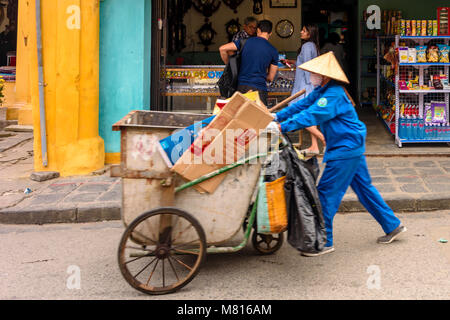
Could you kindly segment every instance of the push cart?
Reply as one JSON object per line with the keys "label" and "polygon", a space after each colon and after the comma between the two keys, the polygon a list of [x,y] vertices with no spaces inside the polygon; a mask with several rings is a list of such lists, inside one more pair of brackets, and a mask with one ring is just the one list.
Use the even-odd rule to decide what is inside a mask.
{"label": "push cart", "polygon": [[[121,164],[111,169],[112,176],[121,177],[123,185],[122,216],[126,229],[120,241],[118,252],[119,267],[126,281],[134,288],[147,294],[165,294],[175,292],[189,283],[198,273],[207,254],[238,252],[246,246],[250,238],[256,217],[257,187],[263,161],[254,161],[266,157],[267,153],[255,154],[198,179],[187,183],[170,171],[157,149],[157,143],[162,139],[172,134],[174,130],[184,128],[207,117],[200,114],[176,113],[144,111],[134,111],[113,126],[113,130],[121,131]],[[258,234],[255,229],[252,236],[252,245],[261,254],[271,254],[280,249],[284,240],[284,234]],[[192,187],[204,181],[227,171],[226,177],[215,192],[201,194]],[[239,245],[232,247],[221,246],[236,236],[244,227],[244,237]]]}

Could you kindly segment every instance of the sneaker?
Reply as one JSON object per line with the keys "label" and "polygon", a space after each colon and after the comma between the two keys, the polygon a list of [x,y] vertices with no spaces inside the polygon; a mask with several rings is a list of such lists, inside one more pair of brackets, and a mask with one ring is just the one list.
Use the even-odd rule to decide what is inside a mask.
{"label": "sneaker", "polygon": [[304,252],[301,253],[301,255],[308,257],[314,257],[322,255],[333,252],[335,251],[334,247],[324,247],[324,249],[322,251],[314,253]]}
{"label": "sneaker", "polygon": [[400,226],[390,233],[386,235],[379,238],[378,238],[377,242],[383,244],[388,244],[392,242],[402,233],[407,231],[407,228],[404,226],[400,225]]}

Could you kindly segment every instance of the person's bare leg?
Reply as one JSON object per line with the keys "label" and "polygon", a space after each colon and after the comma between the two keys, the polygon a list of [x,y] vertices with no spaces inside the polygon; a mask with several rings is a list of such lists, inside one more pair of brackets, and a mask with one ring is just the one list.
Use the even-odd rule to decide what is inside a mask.
{"label": "person's bare leg", "polygon": [[306,148],[306,152],[314,153],[318,153],[319,151],[318,139],[320,139],[324,146],[325,148],[326,144],[325,139],[323,135],[320,131],[316,126],[306,128],[306,130],[310,132],[311,136],[311,145],[307,150]]}

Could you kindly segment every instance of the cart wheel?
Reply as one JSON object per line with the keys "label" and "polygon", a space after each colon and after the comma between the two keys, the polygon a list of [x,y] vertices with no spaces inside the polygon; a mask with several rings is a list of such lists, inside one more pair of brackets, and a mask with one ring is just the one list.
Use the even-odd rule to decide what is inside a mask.
{"label": "cart wheel", "polygon": [[[118,252],[119,266],[123,276],[130,285],[136,289],[147,294],[155,295],[173,293],[188,284],[197,274],[206,256],[206,237],[203,229],[197,220],[192,216],[184,211],[173,208],[161,208],[142,214],[128,226],[121,239]],[[140,245],[136,245],[137,240]]]}
{"label": "cart wheel", "polygon": [[280,249],[284,241],[284,233],[276,234],[259,234],[254,230],[252,238],[252,243],[255,250],[264,255],[269,255],[274,253]]}

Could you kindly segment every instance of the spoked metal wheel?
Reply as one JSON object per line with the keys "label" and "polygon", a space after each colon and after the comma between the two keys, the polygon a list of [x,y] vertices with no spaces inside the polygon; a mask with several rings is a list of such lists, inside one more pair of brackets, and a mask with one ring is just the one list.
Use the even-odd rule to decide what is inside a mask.
{"label": "spoked metal wheel", "polygon": [[276,234],[259,234],[254,230],[252,238],[252,243],[255,250],[264,255],[269,255],[274,253],[280,249],[284,241],[284,233]]}
{"label": "spoked metal wheel", "polygon": [[161,208],[145,213],[132,222],[125,231],[120,242],[118,253],[119,266],[123,276],[130,285],[141,292],[154,295],[172,293],[187,285],[197,274],[206,255],[206,237],[203,229],[195,218],[184,211],[173,208]]}

